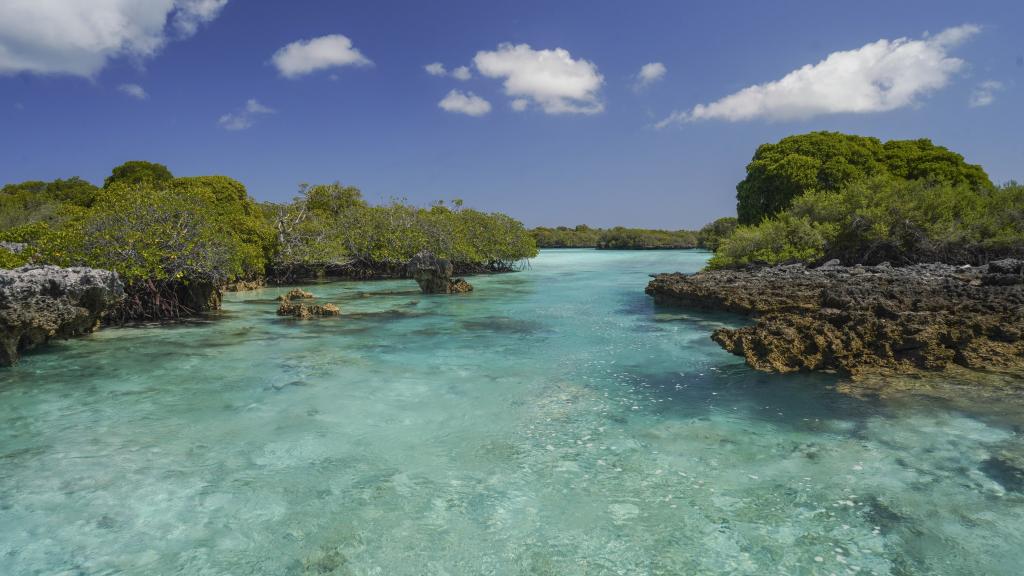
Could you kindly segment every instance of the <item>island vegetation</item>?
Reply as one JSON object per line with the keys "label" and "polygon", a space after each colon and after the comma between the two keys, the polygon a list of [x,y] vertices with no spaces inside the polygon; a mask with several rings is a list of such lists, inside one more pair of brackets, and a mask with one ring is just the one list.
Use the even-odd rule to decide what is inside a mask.
{"label": "island vegetation", "polygon": [[699,248],[715,249],[721,237],[734,228],[736,219],[730,217],[717,220],[698,231],[684,230],[666,230],[617,227],[605,229],[579,225],[572,228],[561,226],[553,228],[539,227],[529,230],[539,248],[592,248],[610,250],[688,249]]}
{"label": "island vegetation", "polygon": [[969,164],[959,154],[925,140],[893,141],[817,131],[759,147],[737,189],[737,219],[717,221],[705,228],[716,250],[705,271],[693,275],[658,274],[646,291],[660,303],[754,315],[754,325],[716,330],[712,337],[724,348],[745,358],[750,366],[766,371],[835,370],[854,375],[945,370],[954,366],[1019,374],[1024,365],[1024,334],[1021,330],[1024,295],[1024,186],[1013,182],[996,186],[980,166]]}
{"label": "island vegetation", "polygon": [[737,227],[719,240],[710,268],[727,268],[752,264],[811,263],[837,259],[846,264],[943,262],[953,264],[983,264],[991,260],[1024,254],[1024,187],[1014,182],[999,186],[992,183],[982,167],[966,163],[961,155],[923,139],[882,143],[876,139],[824,131],[790,137],[759,147],[747,169],[747,177],[737,185]]}
{"label": "island vegetation", "polygon": [[0,191],[0,268],[12,268],[29,263],[90,267],[118,272],[127,296],[105,316],[109,322],[178,318],[218,307],[221,288],[233,282],[292,281],[325,276],[369,278],[402,276],[406,261],[423,249],[451,261],[459,273],[511,271],[522,261],[537,255],[534,240],[521,223],[503,214],[481,212],[463,207],[459,200],[449,205],[439,202],[423,209],[398,200],[382,205],[367,204],[358,188],[336,184],[301,186],[297,198],[288,204],[257,203],[240,182],[225,176],[176,177],[163,165],[135,160],[116,167],[100,188],[78,178],[6,185]]}

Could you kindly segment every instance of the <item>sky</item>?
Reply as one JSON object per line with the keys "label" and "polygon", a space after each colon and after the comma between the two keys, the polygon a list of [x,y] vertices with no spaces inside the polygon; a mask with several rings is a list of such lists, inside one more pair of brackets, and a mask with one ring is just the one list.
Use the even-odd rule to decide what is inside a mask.
{"label": "sky", "polygon": [[636,0],[399,1],[393,0],[0,0],[0,183],[79,176],[100,184],[112,167],[131,159],[164,163],[177,175],[225,174],[242,181],[256,200],[289,201],[301,182],[357,185],[371,202],[401,198],[417,204],[460,198],[477,209],[506,212],[530,226],[576,225],[693,228],[735,212],[735,187],[757,146],[796,133],[831,130],[889,139],[928,138],[983,166],[995,182],[1024,179],[1024,1],[699,2]]}

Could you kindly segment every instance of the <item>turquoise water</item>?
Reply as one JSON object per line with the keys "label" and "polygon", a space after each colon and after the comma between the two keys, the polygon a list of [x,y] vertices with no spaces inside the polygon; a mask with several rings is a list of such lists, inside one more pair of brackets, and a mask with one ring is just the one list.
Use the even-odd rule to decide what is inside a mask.
{"label": "turquoise water", "polygon": [[709,341],[708,332],[737,318],[655,308],[643,292],[648,272],[699,269],[707,255],[697,252],[608,252],[571,250],[545,252],[523,273],[473,278],[475,293],[459,296],[421,296],[410,281],[323,284],[310,289],[322,299],[340,304],[344,317],[301,322],[277,318],[273,299],[283,288],[229,295],[221,319],[179,326],[108,330],[28,355],[19,366],[0,372],[0,574],[49,574],[618,575],[737,574],[1018,575],[1024,571],[1024,482],[1006,462],[1024,462],[1022,428],[1002,410],[948,408],[937,402],[864,401],[838,394],[827,376],[772,376],[756,373]]}

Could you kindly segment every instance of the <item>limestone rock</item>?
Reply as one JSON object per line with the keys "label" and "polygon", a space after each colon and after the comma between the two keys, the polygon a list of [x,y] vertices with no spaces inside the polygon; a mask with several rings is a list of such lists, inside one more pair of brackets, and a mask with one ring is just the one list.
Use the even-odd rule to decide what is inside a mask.
{"label": "limestone rock", "polygon": [[277,300],[288,303],[293,300],[302,299],[311,299],[316,297],[311,293],[303,290],[299,288],[295,288],[284,294],[278,297]]}
{"label": "limestone rock", "polygon": [[762,371],[839,370],[855,375],[890,372],[907,373],[943,370],[957,365],[977,370],[1024,371],[1024,260],[1005,260],[978,267],[930,264],[896,267],[890,265],[845,267],[831,264],[814,269],[799,265],[701,272],[693,275],[660,274],[651,281],[645,291],[660,304],[736,312],[756,317],[755,324],[737,329],[720,328],[711,337],[725,349],[745,358],[749,365]]}
{"label": "limestone rock", "polygon": [[455,269],[449,260],[438,257],[429,251],[420,251],[408,263],[406,267],[407,274],[415,280],[423,293],[430,294],[439,294],[464,293],[472,291],[473,287],[463,279],[452,278]]}
{"label": "limestone rock", "polygon": [[43,344],[53,338],[66,338],[94,331],[105,311],[124,297],[124,286],[115,272],[88,268],[62,268],[54,266],[27,265],[13,270],[0,270],[0,365],[12,365],[22,352]]}
{"label": "limestone rock", "polygon": [[314,317],[335,316],[340,316],[340,309],[337,305],[330,303],[319,305],[307,304],[299,302],[298,303],[287,300],[281,302],[276,314],[283,316],[289,316],[300,319],[309,319]]}

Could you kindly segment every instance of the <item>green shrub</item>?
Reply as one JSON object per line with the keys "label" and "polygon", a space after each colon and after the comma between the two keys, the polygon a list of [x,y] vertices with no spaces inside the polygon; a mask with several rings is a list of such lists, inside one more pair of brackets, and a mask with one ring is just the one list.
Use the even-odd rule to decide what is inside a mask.
{"label": "green shrub", "polygon": [[773,265],[786,263],[814,261],[824,257],[826,244],[834,234],[834,230],[831,226],[814,223],[805,217],[797,217],[784,212],[776,218],[764,221],[756,225],[742,225],[736,228],[732,234],[721,241],[715,254],[708,263],[708,267],[712,269],[743,266],[749,264],[764,264]]}
{"label": "green shrub", "polygon": [[776,143],[760,145],[748,165],[746,178],[737,185],[737,210],[739,223],[754,224],[789,207],[793,199],[813,190],[833,192],[857,181],[877,176],[891,176],[908,180],[919,180],[965,187],[977,192],[995,189],[981,166],[967,164],[961,156],[926,139],[882,142],[878,139],[830,132],[813,132],[808,134],[789,136]]}
{"label": "green shrub", "polygon": [[738,225],[738,219],[734,217],[722,217],[704,226],[698,233],[698,246],[712,251],[716,250],[722,240],[732,234]]}
{"label": "green shrub", "polygon": [[1024,255],[1024,187],[1016,184],[977,191],[968,183],[953,184],[896,178],[891,176],[877,176],[851,183],[838,191],[811,191],[795,199],[788,210],[755,226],[741,226],[721,243],[711,263],[713,267],[735,266],[755,262],[776,263],[794,260],[810,261],[837,258],[847,264],[888,262],[901,263],[935,261],[980,264],[993,258]]}
{"label": "green shrub", "polygon": [[367,205],[356,188],[332,184],[301,187],[299,196],[289,205],[269,205],[264,208],[277,233],[275,266],[298,264],[338,265],[360,263],[369,266],[403,264],[419,251],[426,249],[468,268],[508,269],[524,259],[537,255],[536,243],[520,222],[500,213],[486,213],[464,208],[457,201],[451,208],[438,203],[428,208],[419,208],[400,201],[378,206]]}
{"label": "green shrub", "polygon": [[147,184],[153,186],[161,186],[171,181],[174,177],[167,167],[161,164],[144,161],[128,161],[114,168],[110,176],[105,179],[103,187],[108,188],[115,184],[128,185],[136,185]]}

